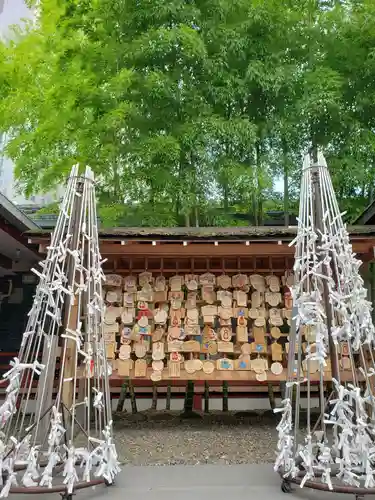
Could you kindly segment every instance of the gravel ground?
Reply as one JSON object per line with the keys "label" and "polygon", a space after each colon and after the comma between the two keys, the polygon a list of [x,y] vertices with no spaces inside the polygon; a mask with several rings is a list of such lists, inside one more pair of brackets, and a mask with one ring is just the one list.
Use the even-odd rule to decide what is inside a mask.
{"label": "gravel ground", "polygon": [[[247,412],[211,412],[207,415],[195,413],[185,418],[179,412],[157,411],[144,411],[134,415],[130,413],[114,413],[114,439],[120,463],[124,465],[149,466],[216,464],[246,464],[273,463],[276,457],[277,435],[276,426],[280,418],[269,411],[263,413]],[[75,446],[86,446],[86,440],[81,432],[75,440]],[[305,423],[302,415],[302,433]],[[302,434],[298,441],[303,442]]]}
{"label": "gravel ground", "polygon": [[277,435],[276,429],[277,421],[275,417],[266,414],[262,416],[251,414],[213,412],[209,415],[200,415],[195,418],[184,419],[177,413],[160,411],[156,413],[144,412],[135,415],[123,414],[114,416],[115,425],[114,429],[116,445],[120,460],[123,464],[136,465],[159,466],[181,464],[185,465],[208,464],[232,464],[273,462],[275,458]]}

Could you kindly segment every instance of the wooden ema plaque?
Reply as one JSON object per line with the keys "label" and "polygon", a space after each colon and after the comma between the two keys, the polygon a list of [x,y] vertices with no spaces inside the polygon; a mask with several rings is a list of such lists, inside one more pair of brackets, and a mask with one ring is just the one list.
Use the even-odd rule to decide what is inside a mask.
{"label": "wooden ema plaque", "polygon": [[181,362],[179,361],[174,361],[170,360],[168,364],[169,373],[169,377],[172,378],[180,378],[181,374]]}
{"label": "wooden ema plaque", "polygon": [[134,364],[134,376],[137,377],[146,377],[147,373],[147,364],[146,360],[142,359],[137,359]]}
{"label": "wooden ema plaque", "polygon": [[[156,381],[163,380],[222,380],[277,381],[286,380],[289,343],[286,339],[292,314],[292,303],[289,289],[285,285],[285,276],[272,274],[262,275],[257,273],[249,274],[241,272],[216,276],[209,272],[198,275],[194,272],[164,276],[147,271],[127,276],[112,274],[104,285],[106,308],[103,327],[106,357],[113,366],[113,377],[151,378]],[[344,345],[340,353],[340,367],[343,381],[351,379],[351,368],[350,359]],[[315,363],[305,363],[306,352],[302,351],[301,370],[310,370],[312,380],[317,376]],[[304,326],[303,342],[313,342],[315,337],[314,328]],[[329,362],[324,373],[328,381],[331,376]]]}
{"label": "wooden ema plaque", "polygon": [[130,376],[130,372],[133,366],[133,361],[129,359],[127,360],[122,360],[118,359],[116,365],[118,374],[123,377],[128,377]]}

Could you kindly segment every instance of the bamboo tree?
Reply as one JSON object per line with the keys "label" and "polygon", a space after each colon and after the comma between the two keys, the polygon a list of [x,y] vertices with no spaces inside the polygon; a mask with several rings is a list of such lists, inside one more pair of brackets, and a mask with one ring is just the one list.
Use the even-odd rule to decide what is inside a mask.
{"label": "bamboo tree", "polygon": [[286,142],[284,139],[282,146],[283,166],[283,184],[284,190],[283,194],[284,208],[284,222],[285,226],[289,226],[290,219],[289,206],[289,169],[288,154]]}
{"label": "bamboo tree", "polygon": [[[266,210],[271,207],[284,208],[286,225],[295,207],[297,176],[301,153],[314,143],[326,148],[334,184],[338,188],[339,202],[353,221],[373,197],[374,172],[373,135],[375,116],[373,105],[375,70],[372,49],[375,43],[375,8],[373,2],[358,0],[324,2],[289,0],[286,4],[277,0],[223,2],[219,0],[154,0],[112,0],[72,2],[67,0],[42,0],[39,22],[35,29],[18,30],[12,43],[0,41],[0,130],[8,135],[6,154],[15,162],[17,180],[28,195],[53,188],[64,179],[72,164],[78,162],[92,164],[99,182],[99,213],[102,225],[157,226],[237,225],[239,220],[261,225]],[[280,177],[284,185],[284,200],[274,189]],[[243,218],[232,217],[233,210]]]}

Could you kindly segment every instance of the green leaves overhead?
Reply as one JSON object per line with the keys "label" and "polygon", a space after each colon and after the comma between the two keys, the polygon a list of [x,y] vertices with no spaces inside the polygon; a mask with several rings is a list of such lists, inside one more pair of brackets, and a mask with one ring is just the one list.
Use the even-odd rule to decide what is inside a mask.
{"label": "green leaves overhead", "polygon": [[[6,153],[15,161],[18,180],[28,194],[52,188],[62,181],[74,163],[90,164],[100,181],[100,211],[107,224],[167,225],[220,223],[237,224],[236,213],[254,223],[262,223],[265,210],[274,207],[295,211],[302,152],[313,144],[325,148],[342,205],[356,213],[372,199],[374,178],[375,74],[375,4],[369,0],[324,1],[304,0],[117,0],[42,0],[38,24],[14,35],[14,41],[0,44],[0,127],[9,137]],[[284,202],[275,190],[281,183],[284,190]]]}
{"label": "green leaves overhead", "polygon": [[[15,43],[3,48],[4,54],[2,72],[7,90],[0,104],[0,127],[9,132],[11,138],[7,151],[16,164],[16,173],[28,193],[41,189],[46,189],[63,180],[73,163],[78,162],[90,164],[98,174],[112,169],[122,147],[124,118],[133,115],[132,103],[126,98],[132,76],[132,70],[115,68],[115,57],[110,60],[104,42],[91,41],[84,29],[73,29],[73,21],[67,17],[68,1],[64,9],[57,6],[60,2],[44,1],[41,17],[41,28],[29,31]],[[119,143],[119,148],[113,148],[113,142]]]}

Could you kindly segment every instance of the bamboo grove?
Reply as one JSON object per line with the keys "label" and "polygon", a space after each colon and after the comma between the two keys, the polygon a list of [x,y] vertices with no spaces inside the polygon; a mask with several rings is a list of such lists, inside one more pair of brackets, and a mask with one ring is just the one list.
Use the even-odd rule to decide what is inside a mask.
{"label": "bamboo grove", "polygon": [[8,138],[6,153],[14,162],[19,185],[28,194],[52,189],[62,181],[75,162],[91,165],[99,181],[100,216],[104,225],[160,226],[262,224],[268,210],[284,210],[287,215],[296,213],[302,154],[311,146],[322,147],[327,157],[341,208],[348,211],[348,218],[352,220],[374,199],[375,45],[375,3],[370,0],[68,0],[41,0],[37,20],[14,30],[0,45],[0,129]]}

